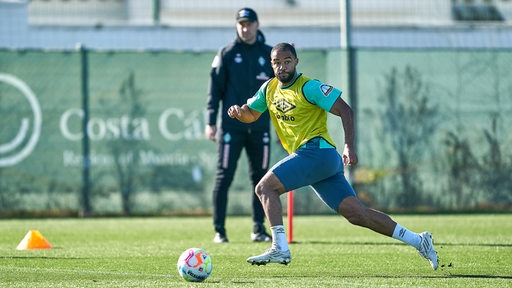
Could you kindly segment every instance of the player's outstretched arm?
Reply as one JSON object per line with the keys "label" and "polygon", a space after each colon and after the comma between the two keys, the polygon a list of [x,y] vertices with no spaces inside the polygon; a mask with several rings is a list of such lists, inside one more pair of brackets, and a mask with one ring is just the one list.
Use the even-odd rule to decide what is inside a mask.
{"label": "player's outstretched arm", "polygon": [[234,105],[229,108],[227,112],[229,117],[238,119],[240,121],[246,123],[251,123],[257,120],[261,115],[261,113],[256,111],[252,109],[246,104],[245,104],[241,106],[237,105]]}

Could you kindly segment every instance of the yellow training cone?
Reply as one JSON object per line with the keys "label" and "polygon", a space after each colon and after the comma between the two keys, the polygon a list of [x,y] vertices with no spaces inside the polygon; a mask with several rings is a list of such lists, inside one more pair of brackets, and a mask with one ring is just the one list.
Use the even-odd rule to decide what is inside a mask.
{"label": "yellow training cone", "polygon": [[16,249],[19,250],[45,249],[49,249],[53,247],[51,245],[38,230],[30,230],[23,239],[18,245]]}

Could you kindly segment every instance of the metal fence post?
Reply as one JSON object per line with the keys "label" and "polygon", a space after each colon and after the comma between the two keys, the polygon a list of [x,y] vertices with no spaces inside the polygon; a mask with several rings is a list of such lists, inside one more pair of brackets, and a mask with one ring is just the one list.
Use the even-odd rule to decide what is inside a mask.
{"label": "metal fence post", "polygon": [[89,138],[87,126],[89,121],[89,110],[88,71],[88,51],[80,42],[77,46],[80,53],[81,64],[81,85],[82,107],[83,112],[82,129],[83,136],[82,141],[82,151],[83,155],[82,170],[82,177],[83,182],[80,203],[81,201],[80,217],[87,217],[91,214],[90,193],[90,151]]}

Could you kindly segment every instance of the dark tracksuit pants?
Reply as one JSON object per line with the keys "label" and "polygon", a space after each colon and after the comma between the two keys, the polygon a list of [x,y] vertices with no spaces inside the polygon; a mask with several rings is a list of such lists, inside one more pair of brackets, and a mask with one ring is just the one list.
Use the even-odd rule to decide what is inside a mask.
{"label": "dark tracksuit pants", "polygon": [[268,132],[240,131],[223,131],[221,130],[218,149],[218,158],[215,185],[213,192],[213,216],[215,231],[220,233],[225,234],[225,223],[228,200],[228,191],[232,183],[240,156],[243,149],[245,149],[249,164],[249,174],[252,184],[252,188],[251,192],[253,213],[252,218],[256,228],[258,224],[263,224],[265,215],[260,201],[254,191],[255,186],[268,170],[270,155],[270,135]]}

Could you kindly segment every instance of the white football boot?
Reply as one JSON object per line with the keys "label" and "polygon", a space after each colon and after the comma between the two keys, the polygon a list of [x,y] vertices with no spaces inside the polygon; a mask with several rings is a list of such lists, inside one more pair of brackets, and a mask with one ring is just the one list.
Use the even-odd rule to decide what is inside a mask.
{"label": "white football boot", "polygon": [[278,250],[277,248],[273,247],[272,247],[260,255],[251,257],[247,259],[247,262],[252,264],[253,265],[265,265],[268,263],[277,263],[286,265],[291,262],[292,258],[289,250],[285,251]]}
{"label": "white football boot", "polygon": [[419,234],[422,239],[420,243],[420,247],[418,249],[419,254],[430,262],[432,269],[435,270],[438,268],[438,258],[437,253],[434,249],[433,239],[432,238],[432,234],[429,232],[423,232]]}

